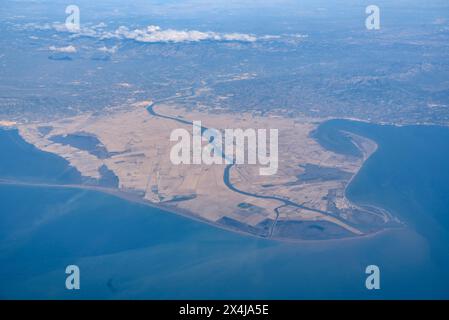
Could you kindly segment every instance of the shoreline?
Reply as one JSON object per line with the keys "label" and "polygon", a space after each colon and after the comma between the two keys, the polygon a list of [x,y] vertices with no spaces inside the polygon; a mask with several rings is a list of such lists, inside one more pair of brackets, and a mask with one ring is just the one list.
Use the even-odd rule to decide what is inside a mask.
{"label": "shoreline", "polygon": [[[372,232],[366,233],[362,232],[358,233],[351,231],[352,235],[346,235],[342,237],[333,237],[326,234],[325,236],[317,239],[292,238],[272,236],[274,226],[276,225],[277,219],[275,219],[268,235],[264,235],[249,231],[243,230],[214,221],[208,220],[188,210],[177,207],[168,203],[158,203],[147,200],[129,190],[116,188],[98,186],[86,184],[65,184],[37,183],[0,179],[0,184],[7,184],[26,185],[38,187],[47,187],[72,188],[90,190],[106,193],[131,202],[145,205],[173,213],[200,222],[229,231],[244,235],[248,235],[262,239],[296,243],[305,242],[324,241],[354,239],[370,236],[392,228],[389,226]],[[363,205],[351,200],[347,197],[347,189],[363,167],[365,163],[378,149],[378,144],[373,140],[353,133],[349,131],[348,134],[372,141],[375,147],[371,150],[365,150],[355,141],[354,137],[350,137],[353,144],[361,151],[363,156],[360,168],[353,175],[348,181],[343,191],[345,200],[358,209],[366,210]],[[175,117],[161,115],[153,110],[153,107],[166,100],[170,100],[174,98],[169,98],[157,101],[145,102],[145,109],[154,116],[159,117],[168,117],[170,120],[188,122],[183,119],[181,120]],[[224,182],[232,191],[258,198],[273,198],[286,204],[292,203],[296,206],[292,201],[272,196],[263,196],[235,189],[233,184]],[[386,221],[387,223],[395,219],[387,210],[374,205],[369,206],[379,213],[372,213]],[[333,213],[324,212],[322,213],[338,219]],[[226,173],[222,178],[226,181]],[[330,121],[326,120],[320,124]],[[318,143],[320,141],[315,139]]]}
{"label": "shoreline", "polygon": [[357,235],[350,237],[323,239],[312,239],[308,240],[304,239],[293,239],[274,237],[265,237],[255,234],[227,227],[223,225],[197,216],[189,211],[177,208],[167,205],[159,204],[151,202],[131,193],[117,189],[92,185],[76,184],[63,184],[39,182],[32,182],[4,179],[0,178],[0,186],[4,185],[8,185],[20,187],[49,188],[71,189],[86,190],[110,195],[128,202],[159,209],[169,213],[202,223],[230,232],[236,233],[240,235],[256,238],[262,240],[284,243],[295,244],[309,244],[316,243],[321,244],[338,241],[352,241],[369,238],[381,235],[383,233],[397,229],[401,229],[401,227],[393,227],[385,228],[369,234]]}

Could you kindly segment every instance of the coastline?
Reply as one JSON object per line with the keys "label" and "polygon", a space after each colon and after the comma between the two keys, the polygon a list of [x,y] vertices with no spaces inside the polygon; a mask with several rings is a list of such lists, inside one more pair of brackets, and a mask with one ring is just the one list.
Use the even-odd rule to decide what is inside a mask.
{"label": "coastline", "polygon": [[[305,242],[309,243],[315,241],[320,242],[334,240],[355,239],[375,234],[389,228],[384,226],[363,232],[353,232],[343,235],[337,236],[325,233],[318,236],[310,236],[286,237],[282,235],[273,235],[273,231],[278,221],[278,216],[270,222],[268,233],[257,232],[229,224],[216,220],[209,220],[188,209],[181,208],[168,202],[153,202],[150,200],[142,198],[140,194],[134,193],[132,189],[123,189],[113,186],[103,186],[82,182],[78,182],[70,184],[47,183],[44,182],[36,184],[32,182],[9,180],[2,180],[0,177],[0,183],[5,184],[10,184],[27,185],[41,187],[59,187],[74,188],[97,191],[113,195],[131,202],[138,203],[160,209],[226,230],[240,234],[253,236],[262,239],[296,243]],[[377,143],[372,140],[360,135],[355,134],[348,131],[347,134],[355,147],[361,151],[363,158],[361,161],[361,165],[355,173],[351,176],[343,190],[344,198],[352,208],[370,212],[387,222],[392,220],[389,213],[385,214],[385,210],[376,206],[371,205],[370,208],[375,210],[368,209],[347,198],[347,189],[371,155],[375,153],[378,147]],[[223,174],[223,179],[226,186],[233,191],[250,197],[274,199],[288,205],[318,212],[340,220],[339,216],[331,212],[305,207],[290,200],[268,195],[260,195],[235,188],[227,176],[226,171],[230,169],[233,165],[228,166]],[[151,109],[161,101],[151,101],[148,106],[146,100],[144,107],[154,116],[162,116]],[[347,223],[349,227],[354,227],[352,223],[343,220],[343,223]],[[176,121],[181,120],[170,116],[170,120]],[[318,125],[318,127],[323,124],[329,121],[325,120]],[[361,141],[356,141],[358,136]],[[314,139],[320,143],[318,138]],[[312,219],[310,223],[315,222]]]}
{"label": "coastline", "polygon": [[209,220],[204,219],[187,210],[171,206],[163,205],[151,202],[131,193],[112,188],[80,184],[59,184],[31,182],[3,179],[0,178],[0,186],[4,185],[8,185],[20,187],[49,188],[76,189],[97,192],[113,196],[129,202],[146,206],[162,210],[167,212],[173,214],[218,228],[224,230],[242,235],[264,240],[284,243],[297,244],[326,243],[337,241],[353,241],[378,236],[385,232],[388,232],[397,228],[385,228],[368,234],[358,235],[351,237],[324,239],[312,239],[308,240],[304,239],[297,239],[274,237],[264,237],[253,233],[247,232],[232,228],[226,226]]}
{"label": "coastline", "polygon": [[[321,242],[334,240],[351,240],[371,236],[386,230],[390,229],[390,227],[383,227],[378,230],[359,234],[355,233],[341,237],[334,237],[330,236],[317,239],[313,239],[301,238],[303,239],[281,237],[272,235],[275,226],[277,222],[277,217],[274,222],[268,235],[259,234],[246,230],[242,230],[236,227],[230,226],[214,221],[206,219],[189,210],[176,207],[168,203],[158,203],[147,200],[136,194],[125,189],[121,189],[109,187],[105,187],[87,184],[54,184],[26,182],[0,179],[0,184],[13,184],[25,186],[25,185],[39,187],[60,187],[82,189],[101,192],[113,195],[131,202],[145,205],[166,211],[216,227],[239,234],[252,236],[261,239],[295,243],[302,243]],[[378,148],[378,144],[374,141],[363,136],[352,133],[348,131],[352,143],[362,152],[363,158],[360,166],[357,171],[351,177],[344,188],[344,196],[348,203],[358,209],[366,210],[363,205],[351,200],[347,197],[347,189],[364,166],[366,161],[375,153]],[[293,203],[292,201],[275,197],[265,196],[261,196],[240,190],[236,191],[233,185],[229,187],[230,181],[226,182],[226,173],[224,175],[225,184],[232,190],[243,194],[249,196],[268,198],[274,198],[287,204]],[[363,139],[367,139],[374,143],[374,148],[365,153],[366,150],[355,141],[354,137],[359,137]],[[383,208],[373,205],[368,206],[379,212],[387,212]],[[149,113],[151,108],[161,101],[156,102],[152,101],[146,108]],[[383,217],[375,213],[379,217],[384,218],[385,221],[390,221],[384,217],[391,218],[392,216],[388,212]],[[339,217],[330,213],[322,212],[328,214],[332,217]],[[177,121],[178,119],[171,117],[170,120]],[[152,110],[155,116],[161,116]],[[325,119],[320,125],[329,121]],[[318,139],[314,139],[319,143]]]}

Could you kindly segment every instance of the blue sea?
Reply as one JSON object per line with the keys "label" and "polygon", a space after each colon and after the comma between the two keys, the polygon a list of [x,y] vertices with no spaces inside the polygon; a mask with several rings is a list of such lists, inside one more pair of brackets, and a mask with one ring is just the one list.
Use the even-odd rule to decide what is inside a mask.
{"label": "blue sea", "polygon": [[[384,126],[344,120],[333,120],[322,124],[315,134],[323,146],[340,153],[358,153],[340,130],[348,131],[371,138],[379,144],[378,150],[366,163],[348,189],[348,198],[359,203],[375,205],[389,210],[404,223],[404,227],[393,229],[368,237],[350,240],[292,243],[266,240],[227,231],[165,211],[97,192],[70,188],[25,186],[0,184],[0,299],[21,299],[215,299],[374,299],[449,298],[449,128],[433,126]],[[58,183],[62,185],[82,182],[82,178],[64,159],[40,151],[23,141],[15,130],[0,130],[0,178],[28,182]],[[79,265],[81,272],[81,290],[68,291],[65,287],[65,267],[70,264]],[[379,265],[381,275],[381,290],[366,290],[365,285],[365,267],[371,264]]]}

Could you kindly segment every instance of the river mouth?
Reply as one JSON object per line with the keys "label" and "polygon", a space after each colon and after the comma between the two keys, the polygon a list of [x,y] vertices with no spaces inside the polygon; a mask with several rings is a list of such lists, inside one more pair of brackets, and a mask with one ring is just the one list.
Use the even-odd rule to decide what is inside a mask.
{"label": "river mouth", "polygon": [[[321,241],[356,238],[377,233],[388,227],[397,227],[396,223],[391,223],[388,212],[373,206],[351,206],[341,210],[329,200],[326,208],[318,207],[312,202],[299,202],[295,200],[295,195],[285,196],[278,192],[279,188],[284,188],[283,183],[274,189],[258,189],[253,191],[247,186],[238,186],[231,178],[231,171],[240,169],[233,163],[222,167],[223,171],[219,170],[224,190],[230,190],[226,196],[232,198],[232,193],[239,194],[241,201],[234,201],[235,205],[227,210],[224,215],[212,220],[200,215],[196,210],[183,207],[184,203],[196,199],[196,193],[182,194],[177,193],[173,198],[159,197],[159,201],[152,201],[147,198],[147,193],[138,190],[128,189],[123,187],[117,188],[118,182],[117,177],[112,176],[108,179],[102,176],[98,181],[86,181],[81,177],[82,182],[72,183],[77,188],[86,183],[86,190],[98,186],[97,190],[126,196],[128,192],[132,193],[128,199],[138,196],[142,198],[137,202],[148,201],[149,205],[165,208],[170,211],[204,221],[226,229],[268,239],[299,242],[306,241]],[[298,165],[302,170],[295,180],[285,184],[285,190],[294,190],[302,187],[302,183],[311,181],[321,183],[334,180],[348,179],[354,173],[310,164]],[[49,134],[50,141],[56,140],[64,145],[79,145],[90,154],[101,150],[100,155],[109,154],[106,146],[101,143],[100,139],[86,131],[78,131],[74,134],[69,133],[56,136]],[[160,102],[153,102],[141,111],[148,114],[153,118],[161,118],[181,124],[190,126],[194,123],[183,117],[162,114],[154,110],[154,106]],[[245,197],[254,202],[261,200],[271,211],[262,207],[245,203]],[[243,220],[252,214],[260,215],[256,223],[252,224]],[[291,219],[285,214],[286,210],[293,210],[300,218]],[[333,189],[334,193],[326,195],[335,200],[338,194]],[[304,211],[306,215],[313,214],[312,218],[301,218]],[[338,137],[340,131],[331,134],[331,138]],[[264,214],[261,210],[271,212],[270,216]],[[361,157],[357,154],[351,154],[353,158]],[[209,128],[202,126],[201,133]],[[319,126],[316,132],[323,132]],[[350,146],[355,137],[351,137]],[[337,187],[344,191],[339,183]],[[16,180],[13,177],[5,180]],[[37,182],[32,178],[30,182]],[[157,188],[154,192],[159,194]],[[334,205],[329,208],[329,203]],[[327,126],[327,122],[321,125]],[[221,150],[223,159],[225,156]],[[347,214],[351,215],[348,220]]]}
{"label": "river mouth", "polygon": [[[0,186],[0,241],[2,270],[0,274],[0,296],[8,298],[52,298],[71,297],[61,284],[60,279],[66,265],[76,263],[83,271],[84,287],[79,297],[84,298],[234,298],[237,292],[239,297],[263,299],[336,298],[371,299],[372,295],[363,288],[364,266],[374,263],[383,269],[383,287],[376,297],[389,299],[420,298],[448,298],[449,278],[446,271],[449,267],[447,209],[449,150],[447,128],[423,127],[399,128],[339,121],[332,123],[333,129],[355,130],[359,135],[363,133],[377,141],[380,147],[365,164],[347,190],[350,200],[387,208],[399,216],[406,226],[369,237],[342,240],[308,241],[293,243],[267,240],[226,231],[161,210],[89,190],[50,189],[29,187]],[[56,182],[74,183],[75,179],[59,173],[66,172],[67,166],[58,167],[60,157],[42,158],[26,148],[31,169],[41,168],[41,181],[57,175]],[[30,178],[21,168],[21,161],[15,161],[15,170],[4,156],[0,168],[16,174],[24,180]],[[11,138],[2,139],[4,150],[10,150],[10,156],[17,156],[24,146]],[[218,284],[230,290],[215,291]],[[113,283],[114,290],[108,289],[108,283]],[[265,281],[254,281],[257,276]]]}
{"label": "river mouth", "polygon": [[[251,198],[275,201],[281,203],[275,210],[277,216],[273,219],[267,219],[255,226],[246,225],[240,221],[227,217],[220,219],[216,223],[229,229],[247,233],[264,238],[286,241],[310,241],[333,240],[353,238],[375,234],[389,228],[396,228],[401,226],[400,222],[392,217],[390,213],[378,206],[362,204],[353,207],[352,212],[353,217],[345,230],[338,223],[347,223],[342,217],[348,213],[340,211],[334,204],[333,210],[322,210],[305,205],[280,196],[256,193],[247,191],[234,185],[231,180],[231,172],[235,166],[235,162],[225,166],[223,173],[223,183],[231,191]],[[319,125],[312,135],[324,148],[354,158],[364,158],[363,163],[375,150],[367,154],[362,153],[362,149],[354,144],[355,137],[348,138],[347,132],[343,135],[341,129],[331,133],[321,129],[324,125],[325,129],[327,121]],[[279,219],[279,208],[288,207],[301,210],[305,210],[331,217],[335,222],[323,221],[309,221],[285,220]],[[160,102],[153,102],[146,108],[151,116],[172,120],[181,124],[193,125],[192,121],[174,116],[161,114],[153,109]],[[306,172],[317,170],[327,179],[332,179],[332,175],[341,179],[344,173],[333,168],[322,168],[311,165],[304,165]],[[297,177],[303,181],[309,179],[322,179],[315,174],[308,173]],[[327,133],[331,135],[330,144],[325,138]],[[201,126],[201,134],[209,128]],[[348,173],[351,183],[353,178],[352,174]],[[226,158],[221,149],[221,158]]]}
{"label": "river mouth", "polygon": [[[401,157],[405,157],[405,152],[416,153],[408,155],[409,158],[418,159],[415,149],[420,149],[425,143],[423,139],[417,141],[422,143],[414,146],[406,140],[418,133],[414,132],[428,128],[426,127],[400,127],[379,125],[340,119],[326,121],[320,124],[311,136],[326,149],[355,158],[363,156],[351,137],[347,133],[363,136],[377,142],[378,148],[374,153],[366,159],[360,169],[351,179],[345,189],[345,196],[352,202],[357,205],[359,211],[362,215],[362,219],[350,221],[355,226],[363,226],[365,235],[356,235],[348,233],[343,233],[338,229],[323,236],[332,226],[313,223],[303,223],[278,221],[277,217],[273,220],[266,220],[256,228],[252,228],[231,219],[222,219],[215,222],[204,221],[232,231],[241,232],[263,238],[284,241],[300,242],[305,241],[323,241],[343,239],[356,239],[361,236],[369,236],[391,228],[403,227],[403,223],[414,223],[403,214],[401,208],[386,204],[381,200],[390,198],[386,196],[382,199],[377,199],[373,196],[384,187],[380,186],[378,190],[365,190],[371,181],[376,181],[370,175],[369,171],[380,172],[378,171],[389,167],[389,161],[394,158],[390,155],[384,156],[385,150],[392,150],[391,141],[395,146],[403,141],[391,139],[394,134],[406,141],[407,150],[397,149],[401,152]],[[235,164],[231,164],[224,167],[223,182],[231,191],[250,197],[261,199],[277,201],[281,203],[280,207],[275,209],[278,215],[281,207],[290,207],[310,210],[319,213],[329,214],[333,217],[338,218],[338,214],[317,210],[274,195],[259,194],[240,189],[231,182],[230,173]],[[161,202],[157,207],[165,208],[172,212],[197,218],[194,212],[177,208],[177,203],[194,199],[194,195],[187,197],[179,197],[172,201]],[[392,218],[390,223],[384,225],[378,221],[366,220],[363,215],[363,211],[374,212],[379,216],[384,215]],[[309,165],[306,169],[306,173],[302,174],[301,179],[316,179],[316,168]],[[99,192],[104,187],[112,189],[105,189],[107,193],[123,193],[128,191],[116,189],[113,185],[105,185],[101,184],[97,184]],[[62,180],[64,184],[80,185],[84,183],[82,177],[74,175],[73,179]],[[46,177],[37,178],[31,176],[21,177],[18,173],[19,181],[40,182],[46,182]],[[192,124],[187,119],[161,115],[166,118],[175,121],[180,121],[184,124]],[[327,170],[327,178],[330,179],[342,173]],[[150,114],[157,117],[161,116],[153,110],[154,103],[147,107]],[[380,169],[378,164],[373,163],[373,159],[378,159],[381,152]],[[245,203],[241,203],[241,209],[252,210]],[[48,177],[50,183],[55,183],[54,177]],[[444,127],[428,127],[430,129],[437,128],[444,131]],[[15,180],[13,173],[7,180]],[[98,141],[90,144],[98,146]],[[421,170],[414,167],[415,172]],[[133,197],[131,196],[127,199],[132,201]],[[207,127],[201,127],[203,132]],[[425,166],[422,161],[418,163]],[[404,162],[409,161],[404,158]],[[430,172],[428,176],[433,176]]]}

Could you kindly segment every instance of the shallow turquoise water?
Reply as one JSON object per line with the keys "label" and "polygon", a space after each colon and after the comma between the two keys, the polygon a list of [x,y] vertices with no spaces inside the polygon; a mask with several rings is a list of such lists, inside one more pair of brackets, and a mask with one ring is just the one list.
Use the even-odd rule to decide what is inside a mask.
{"label": "shallow turquoise water", "polygon": [[[263,240],[226,231],[160,210],[129,202],[97,192],[72,189],[0,186],[0,298],[7,298],[217,298],[433,298],[449,298],[449,255],[448,218],[449,206],[447,200],[449,165],[449,130],[445,128],[427,127],[392,128],[344,121],[331,121],[321,128],[330,137],[338,137],[338,129],[345,129],[371,137],[380,143],[380,148],[361,171],[349,190],[351,198],[389,208],[406,223],[406,227],[359,240],[292,244]],[[0,178],[13,172],[20,178],[71,182],[79,179],[62,159],[29,148],[13,131],[0,131],[0,147],[9,151],[0,158]],[[381,269],[381,291],[367,291],[364,286],[364,267],[376,263]],[[74,292],[65,289],[65,266],[76,263],[81,268],[81,290]],[[33,163],[33,169],[22,170],[24,163]],[[73,172],[68,177],[60,172]],[[347,147],[341,147],[339,151],[344,153]],[[26,160],[14,161],[19,156]]]}

